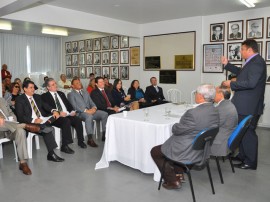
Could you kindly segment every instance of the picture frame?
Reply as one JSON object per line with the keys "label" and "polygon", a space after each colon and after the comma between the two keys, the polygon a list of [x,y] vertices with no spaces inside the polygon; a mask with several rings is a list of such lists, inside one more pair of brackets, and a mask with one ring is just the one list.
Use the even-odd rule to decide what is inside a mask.
{"label": "picture frame", "polygon": [[76,54],[72,54],[72,65],[74,66],[78,66],[78,55]]}
{"label": "picture frame", "polygon": [[110,63],[113,64],[118,64],[119,62],[119,51],[111,51],[110,54]]}
{"label": "picture frame", "polygon": [[162,70],[160,71],[159,72],[159,82],[163,84],[177,84],[177,77],[176,70]]}
{"label": "picture frame", "polygon": [[88,39],[86,40],[85,41],[85,50],[86,52],[93,51],[93,48],[92,39]]}
{"label": "picture frame", "polygon": [[68,79],[72,79],[73,77],[73,71],[71,67],[67,67],[66,70],[66,75]]}
{"label": "picture frame", "polygon": [[72,64],[72,58],[71,60],[72,56],[73,55],[68,54],[70,55],[66,55],[66,66],[71,66]]}
{"label": "picture frame", "polygon": [[111,66],[111,72],[110,70],[111,76],[110,75],[111,79],[115,79],[119,78],[119,67],[117,66]]}
{"label": "picture frame", "polygon": [[140,46],[133,46],[135,47],[130,47],[130,66],[140,66]]}
{"label": "picture frame", "polygon": [[224,54],[224,44],[222,43],[218,43],[216,44],[204,44],[203,47],[203,73],[223,73],[223,66],[221,62],[221,58]]}
{"label": "picture frame", "polygon": [[269,85],[270,85],[270,66],[268,63],[267,68],[267,73],[266,84]]}
{"label": "picture frame", "polygon": [[72,44],[72,53],[78,53],[78,41],[73,41]]}
{"label": "picture frame", "polygon": [[101,77],[101,67],[99,66],[94,66],[93,68],[93,72],[95,75],[95,77]]}
{"label": "picture frame", "polygon": [[129,66],[120,66],[120,79],[123,80],[129,80]]}
{"label": "picture frame", "polygon": [[265,53],[266,51],[265,55],[265,59],[268,63],[270,60],[270,41],[266,41],[266,46],[265,51],[266,49]]}
{"label": "picture frame", "polygon": [[83,40],[79,41],[79,52],[85,52],[85,42],[86,41]]}
{"label": "picture frame", "polygon": [[94,52],[93,55],[93,61],[94,59],[93,64],[96,65],[100,65],[101,63],[101,56],[100,58],[101,53],[99,52]]}
{"label": "picture frame", "polygon": [[119,49],[119,36],[111,36],[110,39],[111,49]]}
{"label": "picture frame", "polygon": [[84,67],[80,67],[80,77],[81,79],[85,79],[86,77],[86,68]]}
{"label": "picture frame", "polygon": [[100,38],[95,38],[94,41],[94,51],[100,51],[101,49]]}
{"label": "picture frame", "polygon": [[266,37],[269,38],[270,38],[270,17],[267,17],[267,30]]}
{"label": "picture frame", "polygon": [[175,70],[186,71],[193,71],[195,70],[194,61],[194,55],[190,54],[191,55],[174,55],[174,66]]}
{"label": "picture frame", "polygon": [[[229,75],[233,74],[234,76],[234,74],[227,70],[226,71],[226,80],[229,80],[228,76],[229,78]],[[232,64],[238,67],[242,68],[242,64]]]}
{"label": "picture frame", "polygon": [[109,51],[104,51],[106,52],[102,52],[102,65],[106,65],[110,64],[110,56]]}
{"label": "picture frame", "polygon": [[110,79],[110,67],[108,66],[103,66],[102,69],[102,77],[104,78],[105,77],[109,79]]}
{"label": "picture frame", "polygon": [[243,40],[243,20],[240,20],[236,21],[229,21],[227,25],[228,25],[227,28],[227,39],[228,41],[237,40]]}
{"label": "picture frame", "polygon": [[129,64],[129,50],[121,50],[120,53],[120,63],[123,64]]}
{"label": "picture frame", "polygon": [[120,39],[120,46],[121,50],[123,48],[129,48],[129,37],[127,36],[121,36]]}
{"label": "picture frame", "polygon": [[145,59],[145,69],[148,70],[160,70],[161,62],[160,60],[160,56],[146,56]]}
{"label": "picture frame", "polygon": [[91,66],[86,66],[86,72],[87,78],[89,78],[91,73],[93,73],[93,67]]}
{"label": "picture frame", "polygon": [[236,42],[238,43],[227,43],[227,55],[228,59],[230,62],[237,61],[242,61],[241,50],[241,42]]}
{"label": "picture frame", "polygon": [[252,38],[257,39],[261,39],[263,38],[264,26],[263,28],[264,23],[262,22],[264,22],[264,18],[257,18],[255,19],[250,19],[246,21],[246,37],[247,39]]}
{"label": "picture frame", "polygon": [[257,41],[258,47],[258,52],[262,57],[262,54],[263,42],[261,41]]}
{"label": "picture frame", "polygon": [[108,36],[106,37],[101,38],[101,44],[102,50],[109,50],[110,46],[110,37]]}
{"label": "picture frame", "polygon": [[210,24],[210,42],[219,42],[224,41],[225,33],[225,23],[216,23],[214,24]]}
{"label": "picture frame", "polygon": [[73,70],[73,79],[75,76],[79,77],[80,75],[79,76],[80,71],[79,73],[79,68],[78,67],[74,67]]}
{"label": "picture frame", "polygon": [[79,56],[79,65],[85,65],[85,54],[84,53],[80,53]]}
{"label": "picture frame", "polygon": [[86,56],[86,64],[88,65],[92,65],[93,63],[93,53],[87,53]]}
{"label": "picture frame", "polygon": [[65,50],[66,54],[72,53],[71,42],[66,42],[65,45]]}

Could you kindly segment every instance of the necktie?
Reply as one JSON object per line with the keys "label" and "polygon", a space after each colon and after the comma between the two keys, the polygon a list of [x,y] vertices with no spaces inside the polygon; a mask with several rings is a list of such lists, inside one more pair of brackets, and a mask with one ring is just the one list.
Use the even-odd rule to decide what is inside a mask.
{"label": "necktie", "polygon": [[40,117],[40,113],[32,98],[30,98],[31,105],[35,113],[38,118]]}
{"label": "necktie", "polygon": [[55,95],[55,100],[56,106],[59,112],[62,112],[63,110],[59,101],[58,96],[57,98],[57,93],[53,94]]}
{"label": "necktie", "polygon": [[155,86],[156,91],[159,92],[159,90],[157,86]]}
{"label": "necktie", "polygon": [[111,107],[111,103],[110,103],[108,98],[104,90],[100,91],[102,92],[104,98],[105,98],[107,105],[107,107]]}
{"label": "necktie", "polygon": [[79,90],[79,93],[82,97],[83,99],[83,96],[81,90]]}

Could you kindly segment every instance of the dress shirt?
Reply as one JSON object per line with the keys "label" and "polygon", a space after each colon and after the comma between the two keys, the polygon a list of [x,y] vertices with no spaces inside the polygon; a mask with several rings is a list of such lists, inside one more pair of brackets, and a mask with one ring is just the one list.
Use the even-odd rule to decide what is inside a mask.
{"label": "dress shirt", "polygon": [[58,87],[60,88],[64,88],[65,85],[71,86],[71,82],[68,80],[65,81],[67,82],[63,82],[61,79],[59,82],[58,80]]}
{"label": "dress shirt", "polygon": [[58,94],[57,92],[48,91],[51,93],[51,94],[55,102],[56,102],[55,99],[55,92],[56,94],[62,108],[62,111],[67,113],[68,116],[69,112],[68,112],[66,107],[61,98]]}

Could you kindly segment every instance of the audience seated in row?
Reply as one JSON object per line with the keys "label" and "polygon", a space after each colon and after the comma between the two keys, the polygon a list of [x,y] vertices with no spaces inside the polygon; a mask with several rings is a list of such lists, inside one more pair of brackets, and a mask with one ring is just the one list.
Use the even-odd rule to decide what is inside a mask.
{"label": "audience seated in row", "polygon": [[57,83],[59,88],[68,89],[71,87],[71,82],[68,80],[67,79],[65,74],[61,74],[60,76],[60,80],[57,82],[59,83]]}

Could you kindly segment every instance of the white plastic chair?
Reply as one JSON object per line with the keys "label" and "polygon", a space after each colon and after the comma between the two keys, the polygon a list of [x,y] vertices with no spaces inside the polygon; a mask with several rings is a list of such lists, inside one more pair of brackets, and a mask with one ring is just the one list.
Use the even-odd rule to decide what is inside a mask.
{"label": "white plastic chair", "polygon": [[[3,157],[3,154],[2,143],[8,142],[11,141],[13,141],[7,138],[3,138],[1,139],[0,140],[0,159],[4,158]],[[17,150],[16,145],[14,140],[13,143],[15,154],[15,159],[17,163],[18,161]]]}
{"label": "white plastic chair", "polygon": [[[94,124],[94,130],[96,137],[96,139],[98,139],[98,135],[97,122],[96,120],[93,120]],[[100,125],[100,131],[102,134],[102,123],[103,122],[99,121]]]}
{"label": "white plastic chair", "polygon": [[[87,135],[86,128],[85,127],[85,123],[86,122],[82,121],[83,129],[83,136],[86,137]],[[77,135],[76,132],[75,128],[73,128],[73,135],[75,139]]]}
{"label": "white plastic chair", "polygon": [[27,147],[29,159],[32,159],[32,138],[35,137],[36,147],[36,149],[40,149],[39,138],[39,136],[38,135],[34,133],[28,132],[27,143]]}
{"label": "white plastic chair", "polygon": [[195,102],[195,98],[196,90],[192,90],[194,91],[191,91],[191,97],[190,104],[197,104]]}
{"label": "white plastic chair", "polygon": [[55,140],[57,144],[57,148],[55,149],[60,149],[61,143],[61,129],[57,127],[53,126],[53,127],[55,131]]}
{"label": "white plastic chair", "polygon": [[182,94],[180,90],[176,89],[170,89],[167,91],[168,101],[169,101],[173,103],[180,103],[181,101],[181,96]]}

